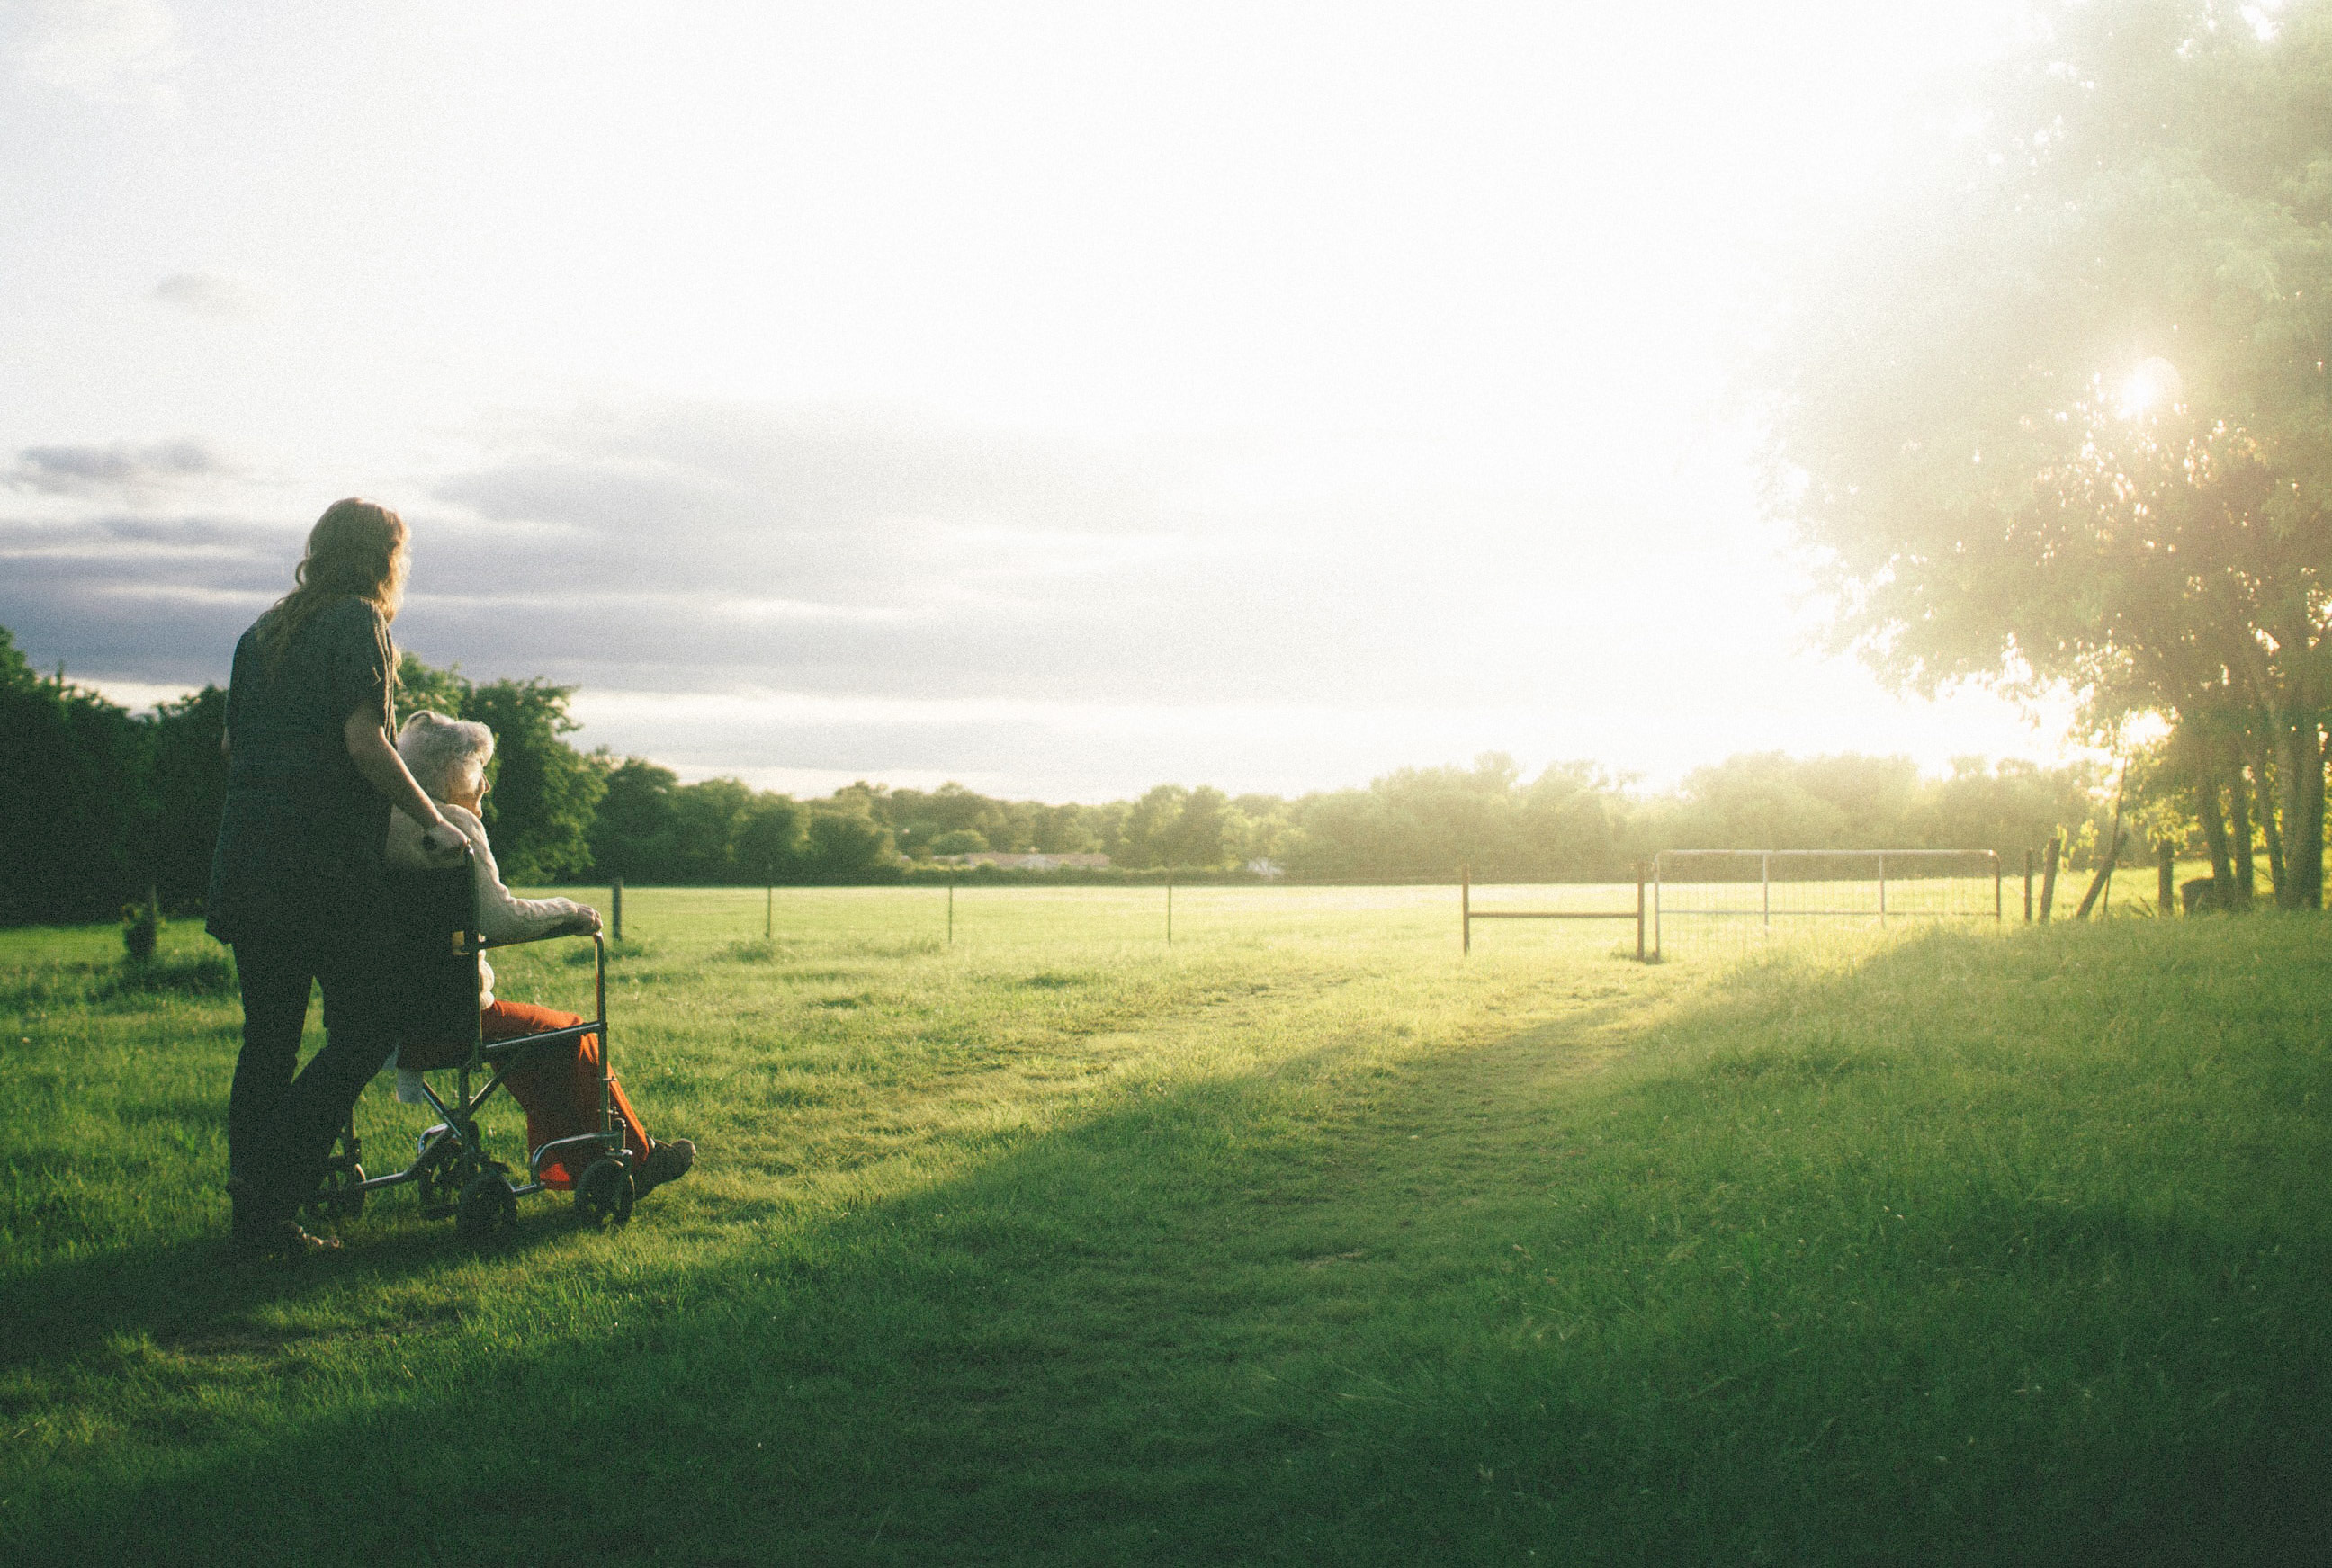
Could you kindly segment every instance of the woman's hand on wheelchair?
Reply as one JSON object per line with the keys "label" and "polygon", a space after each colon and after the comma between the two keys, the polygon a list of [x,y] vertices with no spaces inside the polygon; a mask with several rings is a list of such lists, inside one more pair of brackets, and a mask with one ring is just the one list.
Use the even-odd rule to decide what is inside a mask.
{"label": "woman's hand on wheelchair", "polygon": [[602,931],[602,921],[597,910],[589,906],[584,906],[574,915],[569,917],[561,928],[561,934],[580,935],[595,935]]}
{"label": "woman's hand on wheelchair", "polygon": [[421,840],[425,852],[442,861],[450,861],[459,856],[467,845],[466,837],[460,829],[448,823],[441,823],[422,828]]}

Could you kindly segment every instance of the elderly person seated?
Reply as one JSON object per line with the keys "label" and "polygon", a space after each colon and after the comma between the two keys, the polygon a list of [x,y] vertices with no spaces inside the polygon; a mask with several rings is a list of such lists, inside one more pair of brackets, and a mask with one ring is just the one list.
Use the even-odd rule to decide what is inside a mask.
{"label": "elderly person seated", "polygon": [[[484,725],[424,711],[406,720],[397,739],[397,751],[414,778],[470,843],[475,871],[480,932],[488,944],[523,942],[554,934],[597,932],[601,924],[597,911],[565,898],[519,899],[503,884],[478,812],[490,786],[483,770],[494,750],[494,734]],[[584,1036],[573,1046],[544,1051],[506,1070],[503,1080],[528,1116],[528,1147],[599,1130],[600,1059],[597,1036]],[[655,1141],[648,1135],[620,1085],[610,1084],[610,1099],[632,1156],[638,1193],[686,1173],[694,1160],[694,1145],[687,1140]],[[491,1042],[571,1027],[583,1021],[578,1015],[494,998],[492,968],[480,956],[481,1032]],[[416,869],[444,865],[406,817],[393,817],[387,847],[389,865]],[[399,1071],[399,1100],[424,1104],[411,1075]],[[555,1164],[543,1172],[547,1185],[570,1187],[574,1174]]]}

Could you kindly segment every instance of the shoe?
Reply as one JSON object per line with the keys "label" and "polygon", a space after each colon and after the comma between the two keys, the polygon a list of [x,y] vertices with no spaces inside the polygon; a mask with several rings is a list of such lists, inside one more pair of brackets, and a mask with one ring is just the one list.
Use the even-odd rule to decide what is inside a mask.
{"label": "shoe", "polygon": [[286,1219],[266,1224],[235,1224],[230,1231],[232,1248],[248,1261],[274,1260],[298,1262],[322,1253],[341,1250],[339,1238],[308,1233],[295,1220]]}
{"label": "shoe", "polygon": [[635,1174],[636,1194],[643,1196],[654,1188],[684,1175],[693,1167],[696,1148],[691,1140],[680,1139],[656,1143],[645,1161],[641,1162]]}

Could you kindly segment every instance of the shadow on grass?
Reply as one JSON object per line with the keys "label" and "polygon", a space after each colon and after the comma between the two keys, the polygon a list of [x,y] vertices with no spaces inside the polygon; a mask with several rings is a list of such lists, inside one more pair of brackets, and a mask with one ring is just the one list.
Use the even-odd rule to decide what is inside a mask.
{"label": "shadow on grass", "polygon": [[[2107,939],[1966,958],[1964,944],[1924,942],[1841,976],[1786,977],[1655,1023],[1625,1071],[1582,1080],[1596,1042],[1560,1026],[1364,1073],[1332,1049],[1246,1079],[1124,1093],[1075,1124],[1008,1148],[961,1178],[790,1229],[722,1232],[683,1262],[605,1260],[585,1331],[492,1345],[440,1329],[442,1376],[366,1391],[203,1448],[95,1461],[14,1509],[24,1560],[307,1561],[316,1542],[354,1560],[755,1563],[1563,1561],[1744,1562],[2296,1561],[2314,1548],[2326,1490],[2326,1197],[2297,1181],[2326,1152],[2322,1135],[2244,1151],[2230,1184],[2284,1183],[2280,1208],[2158,1195],[2206,1150],[2133,1134],[2132,1103],[2068,1096],[2065,1082],[2100,1076],[2087,995],[2033,999],[2050,981],[2133,990]],[[2116,1062],[2160,1124],[2258,1113],[2254,1091],[2307,1066],[2277,1031],[2307,1027],[2322,959],[2263,1034],[2255,1068],[2195,1089],[2173,1018]],[[444,1261],[448,1238],[405,1232],[373,1240],[330,1277],[358,1287]],[[144,1298],[199,1267],[191,1253],[140,1275],[43,1280],[43,1294]],[[643,1206],[636,1225],[719,1223],[718,1210],[680,1188]],[[2021,1075],[1995,1061],[2004,1018],[2031,1061]],[[214,1314],[262,1299],[215,1282]],[[29,1338],[62,1354],[54,1316]]]}
{"label": "shadow on grass", "polygon": [[423,1277],[464,1262],[517,1257],[574,1229],[567,1200],[555,1197],[547,1204],[521,1200],[520,1224],[507,1238],[478,1247],[457,1238],[451,1223],[388,1227],[367,1224],[351,1236],[342,1252],[306,1260],[252,1259],[237,1252],[224,1233],[50,1263],[37,1271],[37,1290],[18,1285],[0,1310],[0,1370],[69,1363],[120,1339],[149,1338],[164,1349],[217,1344],[263,1345],[272,1335],[256,1322],[264,1310]]}

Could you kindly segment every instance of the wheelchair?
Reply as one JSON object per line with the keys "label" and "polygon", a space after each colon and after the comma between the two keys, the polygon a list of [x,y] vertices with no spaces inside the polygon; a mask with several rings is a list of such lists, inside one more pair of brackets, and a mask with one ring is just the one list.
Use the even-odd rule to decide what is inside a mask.
{"label": "wheelchair", "polygon": [[[441,1120],[422,1134],[413,1162],[393,1174],[368,1176],[352,1111],[327,1162],[321,1185],[302,1208],[312,1218],[359,1215],[370,1193],[397,1185],[415,1185],[425,1218],[454,1217],[458,1233],[477,1242],[492,1239],[516,1225],[518,1200],[550,1190],[543,1174],[552,1165],[580,1173],[572,1182],[577,1217],[588,1223],[622,1225],[631,1214],[636,1190],[634,1158],[613,1115],[604,938],[593,932],[595,1016],[575,1026],[493,1043],[485,1040],[479,1000],[479,960],[488,944],[479,931],[473,853],[465,844],[458,865],[391,872],[392,961],[397,980],[393,1008],[398,1066],[423,1073],[452,1070],[457,1076],[450,1100],[424,1076],[423,1092]],[[530,1152],[524,1181],[513,1181],[510,1165],[489,1156],[477,1116],[511,1069],[547,1050],[567,1047],[587,1035],[596,1035],[599,1046],[600,1131],[551,1141]]]}

